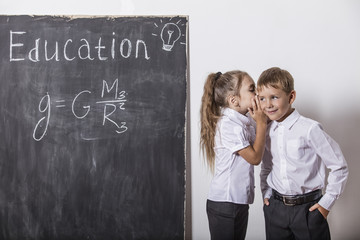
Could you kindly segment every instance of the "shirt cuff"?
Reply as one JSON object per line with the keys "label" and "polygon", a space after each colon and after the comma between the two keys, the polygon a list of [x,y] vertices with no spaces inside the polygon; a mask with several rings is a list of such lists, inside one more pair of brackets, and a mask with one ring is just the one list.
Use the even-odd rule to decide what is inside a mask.
{"label": "shirt cuff", "polygon": [[248,142],[246,142],[242,144],[239,144],[235,146],[230,149],[231,152],[235,153],[249,146],[251,144]]}
{"label": "shirt cuff", "polygon": [[272,188],[268,188],[265,192],[264,190],[263,196],[264,200],[266,198],[270,199],[270,198],[272,195]]}
{"label": "shirt cuff", "polygon": [[336,198],[335,198],[330,195],[326,193],[325,193],[318,203],[319,205],[329,211],[330,211],[331,208],[334,204],[336,200]]}

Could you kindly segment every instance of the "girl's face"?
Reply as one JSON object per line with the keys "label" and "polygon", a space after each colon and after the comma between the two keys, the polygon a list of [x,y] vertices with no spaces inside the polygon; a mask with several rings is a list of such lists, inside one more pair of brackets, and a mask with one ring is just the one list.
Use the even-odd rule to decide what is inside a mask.
{"label": "girl's face", "polygon": [[280,122],[284,120],[287,116],[291,114],[292,110],[291,104],[294,102],[296,94],[294,90],[288,94],[282,90],[269,86],[270,87],[263,86],[259,91],[260,107],[269,118],[270,120],[274,120]]}
{"label": "girl's face", "polygon": [[254,81],[250,78],[245,76],[242,82],[241,87],[239,92],[239,96],[235,97],[237,98],[237,103],[235,106],[236,109],[233,109],[244,115],[248,112],[248,108],[251,108],[252,106],[251,100],[256,96],[255,89],[255,85]]}

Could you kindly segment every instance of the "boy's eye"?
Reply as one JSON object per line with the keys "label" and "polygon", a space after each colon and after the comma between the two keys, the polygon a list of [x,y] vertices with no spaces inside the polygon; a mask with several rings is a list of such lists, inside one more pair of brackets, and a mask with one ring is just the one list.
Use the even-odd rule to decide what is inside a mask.
{"label": "boy's eye", "polygon": [[272,96],[272,99],[278,99],[278,97],[276,96]]}

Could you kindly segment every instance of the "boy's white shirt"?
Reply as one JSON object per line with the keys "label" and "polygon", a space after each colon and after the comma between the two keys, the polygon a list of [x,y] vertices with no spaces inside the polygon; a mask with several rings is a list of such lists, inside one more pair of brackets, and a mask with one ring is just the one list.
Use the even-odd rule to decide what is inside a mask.
{"label": "boy's white shirt", "polygon": [[[284,121],[280,122],[273,121],[269,124],[267,134],[265,151],[262,163],[260,176],[261,180],[261,187],[263,198],[270,198],[273,189],[284,195],[296,195],[308,193],[318,189],[324,189],[326,187],[324,195],[318,203],[325,209],[330,210],[336,200],[344,190],[348,175],[348,167],[340,148],[338,144],[327,134],[323,130],[321,125],[317,122],[311,119],[303,117],[295,110]],[[328,183],[326,186],[326,168],[331,169],[328,178]]]}

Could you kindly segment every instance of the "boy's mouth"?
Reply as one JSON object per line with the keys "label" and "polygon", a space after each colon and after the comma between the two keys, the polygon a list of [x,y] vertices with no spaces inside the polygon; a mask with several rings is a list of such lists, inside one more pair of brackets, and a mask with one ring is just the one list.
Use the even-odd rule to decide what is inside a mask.
{"label": "boy's mouth", "polygon": [[274,114],[274,112],[275,114],[277,110],[270,110],[272,111],[267,110],[267,113],[270,115]]}

